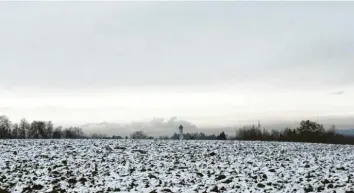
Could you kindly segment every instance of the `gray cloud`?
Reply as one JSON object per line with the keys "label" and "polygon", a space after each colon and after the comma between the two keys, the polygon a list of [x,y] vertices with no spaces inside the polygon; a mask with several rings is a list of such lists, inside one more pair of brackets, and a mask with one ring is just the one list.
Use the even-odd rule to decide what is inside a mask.
{"label": "gray cloud", "polygon": [[175,132],[178,132],[178,128],[181,123],[188,132],[198,132],[199,130],[197,126],[188,121],[182,120],[178,120],[176,116],[169,119],[157,118],[152,119],[150,122],[133,122],[129,124],[121,124],[105,122],[99,123],[93,123],[82,125],[81,126],[85,131],[90,133],[99,131],[99,132],[108,134],[113,135],[118,135],[129,136],[132,132],[141,130],[152,136],[165,135],[171,135]]}
{"label": "gray cloud", "polygon": [[344,91],[338,91],[336,92],[331,93],[335,95],[340,95],[344,94]]}
{"label": "gray cloud", "polygon": [[0,106],[0,115],[2,111],[6,111],[12,109],[6,106]]}
{"label": "gray cloud", "polygon": [[[135,116],[145,120],[147,116],[157,116],[168,117],[172,115],[197,117],[206,112],[197,99],[190,100],[190,107],[181,107],[180,101],[188,101],[187,96],[193,93],[197,87],[207,87],[212,94],[221,85],[233,86],[256,85],[245,89],[234,89],[235,94],[221,94],[214,98],[207,94],[219,109],[210,113],[218,121],[225,110],[230,117],[234,116],[233,103],[239,100],[243,101],[238,111],[248,111],[253,106],[252,114],[257,112],[255,103],[261,99],[253,100],[251,96],[257,96],[266,91],[274,93],[271,97],[262,99],[259,105],[269,103],[280,104],[276,94],[290,89],[295,95],[280,107],[283,115],[292,106],[298,107],[296,92],[318,90],[325,94],[335,90],[345,90],[346,101],[352,95],[350,87],[354,85],[354,77],[351,73],[354,69],[354,27],[352,23],[354,2],[148,2],[0,2],[0,100],[0,106],[8,106],[5,112],[16,118],[23,116],[52,118],[60,122],[77,121],[79,125],[89,121],[120,119],[126,123]],[[145,95],[153,103],[143,107],[129,103],[131,97],[136,98],[139,92],[123,97],[124,103],[105,96],[113,96],[109,91],[118,90],[123,87],[139,89],[157,87],[158,93],[167,93],[166,88],[189,88],[180,100],[177,93],[167,95],[178,99],[173,102],[168,97]],[[329,98],[333,102],[327,107],[328,111],[349,112],[345,105]],[[54,92],[59,96],[44,104],[40,104],[50,97],[42,93]],[[32,90],[30,98],[25,92],[16,92],[23,88]],[[316,103],[315,95],[312,91],[308,97]],[[237,99],[222,103],[226,99],[237,95]],[[93,99],[96,92],[102,93],[101,98]],[[73,92],[81,92],[79,96],[71,96]],[[91,90],[87,94],[80,91],[85,89]],[[47,105],[58,102],[57,106]],[[166,123],[161,123],[167,127],[172,126]],[[81,103],[81,99],[90,98]],[[164,99],[164,105],[158,105]],[[311,109],[323,107],[319,105]],[[138,123],[133,126],[140,128]],[[22,106],[17,104],[22,101]]]}
{"label": "gray cloud", "polygon": [[[87,133],[99,132],[110,135],[114,135],[129,136],[132,132],[136,131],[141,130],[151,136],[160,136],[164,135],[171,136],[176,132],[178,132],[178,127],[181,123],[184,127],[184,132],[186,133],[203,132],[207,134],[217,134],[223,131],[229,135],[235,135],[235,130],[247,125],[257,125],[257,121],[253,122],[248,122],[241,125],[240,124],[236,124],[232,126],[206,127],[199,127],[188,121],[179,120],[175,116],[169,119],[155,118],[148,122],[133,122],[129,124],[121,124],[105,122],[99,123],[93,123],[82,125],[81,126]],[[333,123],[337,129],[345,129],[354,128],[354,124],[352,122],[354,116],[324,116],[316,118],[309,117],[309,119],[323,124],[325,128],[329,128]],[[261,122],[261,126],[268,130],[277,129],[277,130],[286,128],[287,127],[294,128],[298,127],[302,119],[287,121],[283,120],[279,120],[275,122]]]}
{"label": "gray cloud", "polygon": [[296,81],[318,84],[332,84],[353,83],[354,79],[345,72],[352,71],[354,30],[350,18],[354,17],[352,2],[319,2],[315,3],[305,2],[297,3],[255,2],[251,3],[239,2],[181,2],[159,3],[93,2],[7,3],[2,1],[0,11],[2,30],[0,34],[0,63],[0,80],[4,86],[28,86],[35,85],[43,87],[107,87],[127,85],[201,85],[226,82],[271,82],[277,78],[286,83]]}

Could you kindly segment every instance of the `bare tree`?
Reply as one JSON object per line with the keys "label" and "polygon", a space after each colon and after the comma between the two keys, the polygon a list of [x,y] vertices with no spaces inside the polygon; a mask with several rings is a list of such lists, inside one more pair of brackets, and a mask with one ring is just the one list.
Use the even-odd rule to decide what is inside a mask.
{"label": "bare tree", "polygon": [[44,138],[52,138],[53,134],[53,129],[54,127],[52,122],[50,121],[49,121],[45,123],[45,132],[44,132],[45,134]]}
{"label": "bare tree", "polygon": [[131,139],[146,139],[149,137],[142,131],[136,131],[131,134]]}
{"label": "bare tree", "polygon": [[217,137],[217,139],[222,140],[226,140],[227,136],[226,136],[225,132],[221,132]]}
{"label": "bare tree", "polygon": [[83,131],[82,132],[82,128],[76,127],[70,127],[63,130],[63,137],[66,138],[81,138],[85,137],[85,135]]}
{"label": "bare tree", "polygon": [[7,116],[0,116],[0,138],[10,138],[11,136],[11,122],[8,118]]}
{"label": "bare tree", "polygon": [[107,138],[107,135],[100,133],[92,133],[90,136],[90,138],[95,139],[103,139]]}
{"label": "bare tree", "polygon": [[21,138],[19,137],[20,131],[19,126],[16,122],[14,125],[13,123],[12,130],[12,135],[11,133],[12,138],[16,138],[14,139]]}
{"label": "bare tree", "polygon": [[329,129],[328,128],[327,132],[333,134],[333,136],[336,132],[336,128],[335,125],[331,125]]}
{"label": "bare tree", "polygon": [[59,139],[63,137],[62,128],[60,125],[59,127],[57,127],[54,129],[52,137],[55,139]]}
{"label": "bare tree", "polygon": [[30,125],[27,121],[27,120],[23,118],[23,119],[20,120],[19,127],[19,132],[20,134],[19,133],[20,138],[29,138],[30,129]]}
{"label": "bare tree", "polygon": [[46,124],[44,121],[34,121],[31,123],[30,132],[30,137],[33,138],[37,139],[40,138],[46,138],[45,128]]}

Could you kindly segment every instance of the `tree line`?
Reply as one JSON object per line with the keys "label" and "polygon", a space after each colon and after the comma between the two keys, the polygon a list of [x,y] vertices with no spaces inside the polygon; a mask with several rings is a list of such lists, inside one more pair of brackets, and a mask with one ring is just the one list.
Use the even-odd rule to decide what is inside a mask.
{"label": "tree line", "polygon": [[[12,123],[7,116],[2,115],[0,118],[0,139],[63,139],[61,138],[72,139],[95,138],[99,139],[110,138],[105,135],[98,133],[94,133],[89,135],[83,132],[83,129],[79,127],[69,127],[65,128],[61,126],[54,127],[52,121],[40,121],[36,120],[29,123],[26,119],[21,119],[19,123]],[[122,137],[116,136],[111,136],[118,139]]]}
{"label": "tree line", "polygon": [[282,130],[271,130],[270,132],[264,128],[253,126],[246,126],[238,130],[236,135],[236,139],[241,140],[248,140],[271,141],[277,141],[300,142],[320,143],[343,144],[354,144],[354,136],[345,136],[337,133],[334,125],[327,129],[325,129],[323,125],[313,121],[308,120],[304,120],[300,122],[300,126],[296,128],[286,128]]}
{"label": "tree line", "polygon": [[[202,132],[190,133],[184,133],[184,140],[242,140],[269,141],[309,142],[320,143],[345,144],[354,144],[354,136],[345,136],[337,133],[334,125],[327,129],[325,129],[323,125],[309,120],[305,120],[300,122],[300,126],[296,128],[287,128],[280,130],[274,130],[268,131],[267,129],[252,125],[242,127],[235,132],[236,136],[227,136],[223,131],[217,135],[214,134],[208,135]],[[83,129],[79,127],[73,127],[63,128],[62,126],[54,127],[51,121],[36,121],[29,122],[25,119],[21,119],[19,123],[13,123],[5,116],[0,116],[0,139],[63,139],[61,138],[74,139],[90,138],[97,139],[128,139],[128,136],[124,137],[114,135],[110,137],[106,135],[98,133],[94,133],[89,135],[83,132]],[[175,133],[171,136],[150,137],[143,131],[136,131],[130,134],[130,139],[160,139],[179,140],[179,134]]]}
{"label": "tree line", "polygon": [[[226,136],[225,132],[221,132],[219,135],[215,135],[215,134],[208,135],[202,132],[198,132],[194,133],[184,133],[183,135],[183,139],[188,140],[226,140],[227,138],[227,134]],[[131,134],[130,137],[132,139],[153,139],[172,140],[178,140],[179,138],[179,134],[175,133],[170,137],[166,136],[162,136],[155,138],[151,136],[148,136],[145,132],[140,130],[141,131],[136,131]]]}
{"label": "tree line", "polygon": [[10,138],[15,139],[48,139],[50,138],[54,139],[67,138],[84,138],[85,135],[82,129],[78,127],[72,127],[64,128],[60,126],[58,127],[54,127],[52,121],[35,121],[29,122],[25,119],[21,119],[19,123],[13,123],[5,116],[0,116],[0,139],[6,139]]}
{"label": "tree line", "polygon": [[[215,135],[215,134],[208,135],[202,132],[190,133],[183,134],[183,138],[187,140],[225,140],[227,139],[227,135],[222,131],[219,135]],[[171,139],[179,139],[179,134],[175,133],[171,136]]]}
{"label": "tree line", "polygon": [[[187,133],[183,134],[185,140],[242,140],[265,141],[274,141],[301,142],[320,143],[343,144],[354,144],[354,136],[345,136],[337,133],[334,125],[327,129],[325,129],[323,125],[309,120],[304,120],[300,122],[300,126],[296,128],[287,128],[280,130],[276,130],[274,129],[270,131],[260,126],[256,126],[252,125],[243,127],[239,129],[235,132],[235,136],[227,136],[224,131],[217,135],[213,134],[211,135],[207,135],[201,132],[193,133]],[[131,136],[132,139],[149,139],[153,138],[147,135],[142,131],[135,131]],[[157,139],[179,140],[179,134],[175,133],[170,137],[166,136],[162,136]]]}

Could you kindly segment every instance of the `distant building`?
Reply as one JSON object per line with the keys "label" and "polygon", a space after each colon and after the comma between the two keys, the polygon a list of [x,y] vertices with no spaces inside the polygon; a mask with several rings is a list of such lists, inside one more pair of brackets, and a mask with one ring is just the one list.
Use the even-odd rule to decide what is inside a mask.
{"label": "distant building", "polygon": [[183,127],[181,124],[179,127],[179,139],[182,140],[183,140]]}

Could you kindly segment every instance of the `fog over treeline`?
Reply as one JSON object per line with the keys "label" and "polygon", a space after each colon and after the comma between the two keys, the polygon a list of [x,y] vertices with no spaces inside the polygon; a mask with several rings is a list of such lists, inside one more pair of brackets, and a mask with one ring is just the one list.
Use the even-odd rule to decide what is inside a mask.
{"label": "fog over treeline", "polygon": [[[213,126],[205,125],[199,126],[190,121],[181,120],[176,117],[172,117],[167,119],[154,117],[151,121],[137,121],[126,124],[122,124],[111,122],[92,123],[80,125],[85,131],[90,132],[100,132],[109,135],[121,135],[125,136],[130,134],[132,131],[136,131],[143,130],[151,136],[157,137],[160,136],[169,135],[174,132],[177,132],[180,124],[184,125],[184,131],[193,133],[198,132],[203,132],[209,134],[219,133],[222,131],[229,135],[235,135],[235,130],[244,126],[253,125],[257,125],[258,121],[257,119],[245,121],[238,121],[233,125],[227,125]],[[337,129],[347,129],[354,128],[352,120],[354,120],[354,117],[341,117],[327,116],[329,117],[317,118],[310,118],[310,119],[323,124],[325,128],[331,127],[334,123]],[[264,122],[260,120],[261,125],[268,130],[274,129],[281,130],[287,127],[297,127],[302,120],[303,119],[293,120],[283,120],[279,119],[278,121],[270,121]]]}
{"label": "fog over treeline", "polygon": [[[327,128],[321,124],[314,121],[306,120],[301,121],[297,127],[286,127],[282,129],[267,129],[261,125],[258,120],[258,125],[246,125],[234,130],[234,135],[229,135],[223,131],[219,133],[208,134],[189,122],[185,121],[178,121],[176,117],[166,120],[154,118],[151,122],[146,124],[142,123],[133,123],[129,125],[122,125],[114,130],[117,132],[125,131],[130,133],[124,136],[117,134],[109,136],[100,132],[85,132],[82,127],[70,127],[54,126],[51,121],[39,121],[35,120],[30,122],[23,118],[19,123],[14,123],[6,116],[2,115],[0,118],[0,139],[78,139],[82,138],[111,139],[172,139],[176,140],[180,138],[177,133],[173,128],[177,128],[180,124],[192,130],[187,130],[184,134],[184,139],[191,140],[249,140],[272,141],[310,142],[344,144],[354,144],[354,136],[346,136],[338,133],[334,124]],[[153,136],[149,132],[153,126],[161,130],[166,130],[167,135]],[[110,126],[106,123],[99,124],[102,128]]]}

